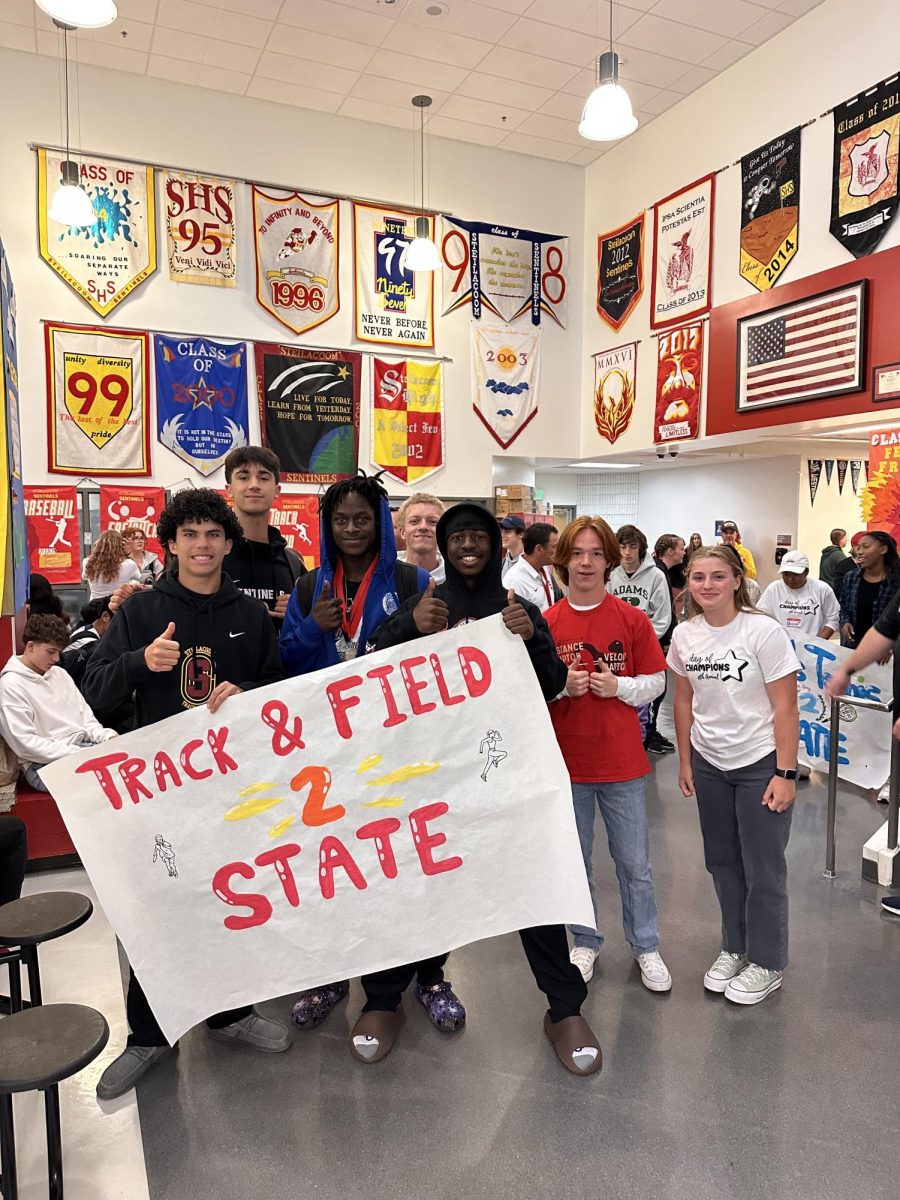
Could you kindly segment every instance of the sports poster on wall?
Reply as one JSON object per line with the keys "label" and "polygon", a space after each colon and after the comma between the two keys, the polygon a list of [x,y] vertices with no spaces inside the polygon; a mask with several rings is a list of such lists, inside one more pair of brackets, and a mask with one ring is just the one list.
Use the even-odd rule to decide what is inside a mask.
{"label": "sports poster on wall", "polygon": [[0,607],[4,616],[19,612],[26,599],[29,583],[21,440],[17,347],[16,296],[8,259],[0,240],[0,540]]}
{"label": "sports poster on wall", "polygon": [[900,75],[896,75],[838,105],[833,109],[834,131],[830,233],[855,257],[859,258],[875,250],[896,215],[898,206],[898,158],[900,154]]}
{"label": "sports poster on wall", "polygon": [[146,536],[146,551],[157,554],[161,562],[165,562],[165,556],[157,537],[157,524],[165,502],[165,490],[161,487],[133,487],[114,485],[100,485],[100,531],[121,530],[129,526],[138,525]]}
{"label": "sports poster on wall", "polygon": [[659,334],[657,348],[657,375],[654,432],[654,443],[695,439],[699,433],[700,402],[702,390],[704,325],[701,321]]}
{"label": "sports poster on wall", "polygon": [[269,524],[274,525],[285,539],[289,547],[299,555],[310,570],[319,564],[320,548],[319,523],[319,499],[317,495],[306,494],[302,495],[281,493],[274,501],[268,517]]}
{"label": "sports poster on wall", "polygon": [[78,495],[76,486],[24,486],[24,506],[27,534],[28,555],[30,571],[43,574],[52,585],[78,584],[82,579],[80,556],[81,542],[78,515]]}
{"label": "sports poster on wall", "polygon": [[279,456],[283,483],[330,484],[354,474],[357,470],[362,356],[359,352],[339,350],[315,350],[302,347],[257,342],[254,347],[258,399],[262,442]]}
{"label": "sports poster on wall", "polygon": [[182,172],[170,171],[165,175],[163,183],[169,276],[175,282],[234,288],[236,282],[236,263],[235,194],[233,181]]}
{"label": "sports poster on wall", "polygon": [[61,153],[38,147],[38,215],[40,254],[52,269],[101,316],[105,316],[156,270],[157,260],[154,197],[154,172],[153,167],[89,155],[79,155],[81,182],[96,212],[94,224],[84,227],[68,227],[51,218],[49,211],[61,172]]}
{"label": "sports poster on wall", "polygon": [[[432,348],[434,344],[434,272],[414,272],[406,266],[406,253],[415,236],[416,213],[353,202],[354,226],[355,338],[360,341],[414,348]],[[434,217],[428,215],[429,237],[434,237]]]}
{"label": "sports poster on wall", "polygon": [[441,363],[410,360],[390,361],[374,358],[372,365],[371,462],[391,478],[402,484],[418,483],[444,466],[444,413]]}
{"label": "sports poster on wall", "polygon": [[598,237],[598,265],[597,310],[600,317],[613,330],[619,330],[631,314],[643,294],[644,286],[643,263],[643,241],[645,216],[643,212],[632,221]]}
{"label": "sports poster on wall", "polygon": [[653,262],[651,280],[651,327],[655,329],[696,317],[708,311],[711,305],[711,263],[715,176],[710,174],[656,204],[653,209]]}
{"label": "sports poster on wall", "polygon": [[186,336],[182,338],[154,335],[157,430],[158,441],[205,477],[221,466],[231,450],[248,444],[247,349],[245,342],[221,343],[209,338]]}
{"label": "sports poster on wall", "polygon": [[340,307],[339,271],[340,249],[339,200],[321,197],[311,200],[296,192],[273,195],[253,185],[252,190],[257,300],[263,308],[293,332],[299,334],[323,324],[337,313]]}
{"label": "sports poster on wall", "polygon": [[473,408],[493,437],[505,450],[538,413],[540,327],[521,330],[485,326],[472,322],[473,378]]}
{"label": "sports poster on wall", "polygon": [[568,321],[568,238],[516,228],[444,217],[441,250],[447,284],[447,300],[443,316],[470,305],[473,319],[480,320],[485,310],[509,324],[526,315],[538,326],[544,313],[565,329]]}
{"label": "sports poster on wall", "polygon": [[778,282],[784,270],[797,253],[799,232],[801,131],[798,127],[741,158],[742,191],[741,196],[740,275],[760,291],[768,290]]}
{"label": "sports poster on wall", "polygon": [[598,434],[613,445],[629,428],[634,410],[636,391],[637,349],[638,343],[635,342],[595,354],[594,417]]}
{"label": "sports poster on wall", "polygon": [[149,334],[145,332],[46,322],[45,329],[49,439],[48,471],[62,474],[145,476],[150,474],[149,417]]}

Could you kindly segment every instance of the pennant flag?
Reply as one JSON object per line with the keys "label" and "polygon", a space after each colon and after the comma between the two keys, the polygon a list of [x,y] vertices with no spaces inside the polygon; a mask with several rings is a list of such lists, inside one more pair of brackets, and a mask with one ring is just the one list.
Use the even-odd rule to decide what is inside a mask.
{"label": "pennant flag", "polygon": [[867,485],[869,481],[869,462],[866,460],[864,460],[864,467],[866,479]]}
{"label": "pennant flag", "polygon": [[360,408],[360,382],[362,357],[359,352],[339,350],[314,350],[296,346],[256,343],[254,349],[262,442],[279,456],[282,480],[289,483],[330,484],[354,474],[357,469]]}
{"label": "pennant flag", "polygon": [[74,486],[24,486],[24,505],[27,533],[28,555],[30,572],[43,574],[52,585],[77,584],[81,582],[81,538],[78,516],[78,492]]}
{"label": "pennant flag", "polygon": [[742,188],[742,206],[740,244],[740,274],[760,291],[768,290],[777,283],[785,268],[797,253],[800,204],[800,157],[801,131],[799,127],[741,158]]}
{"label": "pennant flag", "polygon": [[844,484],[846,477],[848,464],[848,460],[839,459],[837,462],[837,473],[839,494],[842,494]]}
{"label": "pennant flag", "polygon": [[17,349],[16,295],[6,253],[0,240],[0,607],[5,617],[20,612],[28,594],[29,576],[21,444]]}
{"label": "pennant flag", "polygon": [[49,211],[61,174],[61,153],[38,147],[38,210],[40,255],[100,316],[105,316],[156,270],[156,236],[154,198],[154,174],[153,167],[79,154],[80,180],[94,208],[96,218],[92,226],[68,228],[52,218]]}
{"label": "pennant flag", "polygon": [[633,415],[636,392],[637,342],[595,354],[594,416],[597,432],[613,445],[629,428]]}
{"label": "pennant flag", "polygon": [[150,474],[149,425],[149,334],[143,332],[46,322],[45,327],[49,425],[49,472],[71,474],[140,476]]}
{"label": "pennant flag", "polygon": [[282,492],[274,501],[268,519],[270,524],[276,527],[285,539],[289,547],[299,555],[310,570],[319,564],[320,552],[319,519],[319,500],[317,495],[286,494]]}
{"label": "pennant flag", "polygon": [[509,328],[483,327],[472,322],[473,375],[473,406],[476,413],[499,444],[505,449],[514,442],[525,427],[538,413],[540,327],[520,332]]}
{"label": "pennant flag", "polygon": [[856,258],[869,254],[877,247],[896,215],[898,204],[898,157],[900,153],[900,75],[896,75],[838,105],[833,109],[834,129],[830,233]]}
{"label": "pennant flag", "polygon": [[233,181],[169,170],[164,179],[165,211],[169,276],[175,282],[234,288],[236,281],[235,197]]}
{"label": "pennant flag", "polygon": [[443,316],[471,303],[472,317],[480,321],[483,311],[488,311],[507,323],[527,314],[536,326],[544,312],[565,329],[568,319],[568,238],[511,227],[467,221],[444,217],[441,247],[449,298]]}
{"label": "pennant flag", "polygon": [[641,298],[644,286],[643,267],[643,240],[645,216],[643,212],[634,221],[598,237],[598,276],[597,309],[602,320],[614,330],[621,328]]}
{"label": "pennant flag", "polygon": [[657,340],[657,374],[655,412],[654,443],[697,438],[699,432],[699,418],[703,376],[703,322],[697,322],[660,334]]}
{"label": "pennant flag", "polygon": [[220,343],[208,338],[186,336],[181,338],[154,335],[154,347],[157,411],[157,435],[159,442],[205,477],[221,466],[230,450],[248,444],[247,351],[245,343]]}
{"label": "pennant flag", "polygon": [[823,463],[821,459],[807,459],[808,471],[808,479],[811,507],[813,507],[821,476]]}
{"label": "pennant flag", "polygon": [[831,481],[834,468],[834,460],[829,460],[824,461],[824,466],[827,484],[830,486]]}
{"label": "pennant flag", "polygon": [[858,490],[862,463],[860,460],[850,460],[851,482],[854,494],[858,494]]}
{"label": "pennant flag", "polygon": [[308,199],[296,192],[272,196],[253,185],[252,189],[256,266],[256,294],[259,304],[290,330],[298,334],[319,326],[336,314],[340,308],[339,271],[339,200],[329,198]]}
{"label": "pennant flag", "polygon": [[[356,340],[407,347],[432,348],[434,344],[434,272],[414,272],[406,266],[406,253],[415,236],[416,213],[353,202],[354,222],[355,334]],[[428,215],[428,237],[434,237],[434,218]]]}
{"label": "pennant flag", "polygon": [[391,478],[403,484],[417,483],[444,466],[444,413],[441,363],[410,360],[390,361],[373,358],[372,425],[371,461]]}
{"label": "pennant flag", "polygon": [[656,204],[653,210],[654,244],[651,284],[651,327],[655,329],[696,317],[708,311],[711,305],[712,226],[715,188],[715,176],[711,174]]}
{"label": "pennant flag", "polygon": [[156,554],[161,562],[165,563],[165,554],[157,536],[157,524],[165,503],[165,490],[161,487],[131,487],[115,485],[101,485],[100,490],[100,531],[121,530],[130,525],[138,525],[146,537],[145,550]]}

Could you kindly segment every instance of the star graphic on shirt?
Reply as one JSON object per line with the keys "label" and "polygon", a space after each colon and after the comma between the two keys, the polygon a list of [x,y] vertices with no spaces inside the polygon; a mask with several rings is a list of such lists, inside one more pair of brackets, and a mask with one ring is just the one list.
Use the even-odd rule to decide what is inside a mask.
{"label": "star graphic on shirt", "polygon": [[744,659],[740,660],[733,650],[729,650],[719,661],[723,663],[727,664],[720,677],[722,681],[728,680],[743,681],[743,671],[748,665],[748,660]]}

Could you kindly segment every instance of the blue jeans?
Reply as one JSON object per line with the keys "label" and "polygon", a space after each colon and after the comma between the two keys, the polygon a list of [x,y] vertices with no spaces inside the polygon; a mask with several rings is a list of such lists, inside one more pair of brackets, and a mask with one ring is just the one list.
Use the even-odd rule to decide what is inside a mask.
{"label": "blue jeans", "polygon": [[[595,799],[605,823],[610,853],[614,863],[620,891],[625,938],[634,955],[657,950],[659,945],[658,918],[651,867],[644,778],[629,781],[608,783],[572,783],[573,804],[585,867],[596,919],[596,906],[592,859]],[[599,949],[604,939],[597,930],[579,926],[569,926],[576,945]]]}

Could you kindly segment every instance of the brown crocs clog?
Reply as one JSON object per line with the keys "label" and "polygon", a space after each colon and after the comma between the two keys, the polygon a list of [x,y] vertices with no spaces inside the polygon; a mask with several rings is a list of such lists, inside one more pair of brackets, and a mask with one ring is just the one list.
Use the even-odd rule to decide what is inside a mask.
{"label": "brown crocs clog", "polygon": [[[572,1016],[554,1024],[547,1013],[544,1018],[544,1029],[564,1067],[572,1073],[581,1076],[593,1074],[602,1068],[602,1054],[598,1041],[587,1022],[582,1016]],[[583,1052],[587,1049],[596,1049],[596,1057]]]}
{"label": "brown crocs clog", "polygon": [[350,1045],[351,1054],[364,1064],[373,1064],[381,1060],[391,1051],[403,1018],[402,1005],[396,1012],[380,1011],[362,1012],[351,1032]]}

